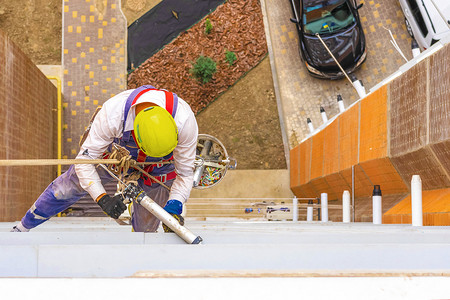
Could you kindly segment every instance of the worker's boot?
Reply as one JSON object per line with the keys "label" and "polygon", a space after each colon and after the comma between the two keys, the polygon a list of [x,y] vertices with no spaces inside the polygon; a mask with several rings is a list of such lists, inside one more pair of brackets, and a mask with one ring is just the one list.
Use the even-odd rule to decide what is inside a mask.
{"label": "worker's boot", "polygon": [[21,224],[23,223],[19,223],[19,224],[13,227],[10,232],[26,232],[30,231],[30,230],[26,228]]}

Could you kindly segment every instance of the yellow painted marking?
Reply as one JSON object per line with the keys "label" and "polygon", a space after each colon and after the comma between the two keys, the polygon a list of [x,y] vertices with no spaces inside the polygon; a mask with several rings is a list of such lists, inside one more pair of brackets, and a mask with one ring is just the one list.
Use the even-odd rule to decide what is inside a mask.
{"label": "yellow painted marking", "polygon": [[69,7],[70,6],[66,5],[64,7],[64,12],[69,12]]}
{"label": "yellow painted marking", "polygon": [[122,38],[120,41],[120,44],[124,44],[124,40]]}
{"label": "yellow painted marking", "polygon": [[98,17],[98,20],[102,21],[103,20],[103,16],[101,13]]}
{"label": "yellow painted marking", "polygon": [[120,89],[124,89],[124,85],[120,85],[119,87]]}
{"label": "yellow painted marking", "polygon": [[102,47],[102,50],[105,51],[107,50],[107,47]]}
{"label": "yellow painted marking", "polygon": [[63,155],[63,159],[68,159],[68,156],[67,155]]}
{"label": "yellow painted marking", "polygon": [[116,9],[116,4],[111,4],[111,8],[114,9]]}
{"label": "yellow painted marking", "polygon": [[111,18],[111,22],[114,23],[116,22],[116,18]]}
{"label": "yellow painted marking", "polygon": [[90,5],[90,12],[95,12],[95,8],[94,5]]}
{"label": "yellow painted marking", "polygon": [[284,32],[288,31],[287,30],[287,27],[284,25],[281,26],[281,31]]}
{"label": "yellow painted marking", "polygon": [[94,100],[93,103],[94,105],[98,105],[98,100]]}
{"label": "yellow painted marking", "polygon": [[77,113],[75,110],[72,110],[72,114],[74,117]]}
{"label": "yellow painted marking", "polygon": [[375,18],[379,18],[379,12],[378,11],[374,11],[373,14]]}
{"label": "yellow painted marking", "polygon": [[84,110],[85,114],[89,114],[90,112],[90,110],[88,109],[86,109]]}
{"label": "yellow painted marking", "polygon": [[376,30],[374,26],[372,25],[369,27],[371,32],[375,32]]}
{"label": "yellow painted marking", "polygon": [[286,52],[286,49],[281,49],[281,54],[286,54],[287,50]]}
{"label": "yellow painted marking", "polygon": [[124,55],[124,49],[122,46],[119,51],[120,54],[123,55]]}
{"label": "yellow painted marking", "polygon": [[73,85],[72,81],[68,81],[67,85],[68,83],[68,86],[72,86]]}
{"label": "yellow painted marking", "polygon": [[89,42],[90,41],[90,37],[88,36],[86,36],[85,39],[86,42]]}
{"label": "yellow painted marking", "polygon": [[89,91],[90,90],[90,86],[85,86],[85,91]]}
{"label": "yellow painted marking", "polygon": [[104,29],[100,28],[98,30],[98,38],[101,39],[103,38],[103,30]]}
{"label": "yellow painted marking", "polygon": [[107,21],[103,21],[102,24],[103,26],[107,26],[108,22]]}
{"label": "yellow painted marking", "polygon": [[76,45],[76,47],[81,47],[81,42],[77,42]]}
{"label": "yellow painted marking", "polygon": [[85,65],[85,70],[89,70],[90,69],[90,65],[88,64]]}
{"label": "yellow painted marking", "polygon": [[94,84],[96,87],[98,84],[98,82],[95,81]]}
{"label": "yellow painted marking", "polygon": [[111,81],[111,78],[108,78],[106,79],[108,83],[109,82]]}
{"label": "yellow painted marking", "polygon": [[81,104],[81,102],[80,101],[76,101],[76,106],[80,106]]}
{"label": "yellow painted marking", "polygon": [[295,35],[293,31],[289,31],[291,32],[288,32],[288,35],[290,39],[294,39],[295,37]]}
{"label": "yellow painted marking", "polygon": [[112,93],[111,92],[110,97],[114,97],[115,95],[116,94]]}
{"label": "yellow painted marking", "polygon": [[376,45],[377,48],[380,48],[381,46],[381,42],[377,42]]}
{"label": "yellow painted marking", "polygon": [[106,89],[102,89],[102,93],[106,94],[105,93],[108,91]]}
{"label": "yellow painted marking", "polygon": [[103,64],[103,60],[102,59],[98,59],[98,64]]}
{"label": "yellow painted marking", "polygon": [[116,62],[116,58],[117,57],[113,56],[111,58],[111,63],[115,63]]}
{"label": "yellow painted marking", "polygon": [[120,43],[115,43],[115,47],[118,48],[120,47]]}
{"label": "yellow painted marking", "polygon": [[77,26],[77,33],[81,33],[81,26]]}
{"label": "yellow painted marking", "polygon": [[[68,103],[66,102],[64,102],[63,105],[64,108],[67,108],[68,107]],[[65,125],[67,129],[67,124],[65,124]]]}
{"label": "yellow painted marking", "polygon": [[85,96],[85,100],[86,102],[90,100],[90,97],[89,96]]}
{"label": "yellow painted marking", "polygon": [[105,71],[107,70],[107,66],[102,66],[102,70]]}
{"label": "yellow painted marking", "polygon": [[73,26],[68,26],[68,31],[69,33],[73,32]]}
{"label": "yellow painted marking", "polygon": [[120,57],[119,60],[120,62],[124,62],[124,58],[122,57]]}
{"label": "yellow painted marking", "polygon": [[378,69],[374,69],[372,70],[374,74],[374,75],[378,75],[379,74]]}
{"label": "yellow painted marking", "polygon": [[285,43],[286,42],[286,38],[283,34],[280,38],[282,43]]}
{"label": "yellow painted marking", "polygon": [[119,82],[120,80],[120,78],[115,78],[115,82]]}
{"label": "yellow painted marking", "polygon": [[65,74],[63,75],[67,75],[68,73],[68,69],[64,69],[63,73]]}
{"label": "yellow painted marking", "polygon": [[84,15],[82,15],[80,19],[82,23],[83,21],[83,23],[86,22],[86,16]]}
{"label": "yellow painted marking", "polygon": [[90,53],[94,52],[94,48],[89,48],[89,52],[92,52]]}
{"label": "yellow painted marking", "polygon": [[64,49],[64,54],[68,54],[68,49]]}
{"label": "yellow painted marking", "polygon": [[113,48],[111,51],[112,54],[115,54],[116,52],[115,48],[114,50]]}
{"label": "yellow painted marking", "polygon": [[388,63],[388,59],[387,58],[383,58],[382,60],[383,64],[387,64]]}
{"label": "yellow painted marking", "polygon": [[378,2],[375,6],[377,8],[379,8],[381,6]]}
{"label": "yellow painted marking", "polygon": [[95,17],[94,16],[90,16],[89,18],[91,23],[93,23],[95,21]]}
{"label": "yellow painted marking", "polygon": [[72,91],[71,95],[74,96],[78,95],[77,94],[77,92],[76,91]]}
{"label": "yellow painted marking", "polygon": [[94,78],[94,73],[95,72],[91,71],[89,73],[89,78]]}
{"label": "yellow painted marking", "polygon": [[386,74],[387,70],[386,66],[382,66],[381,69],[384,74],[385,72]]}
{"label": "yellow painted marking", "polygon": [[71,152],[73,154],[77,154],[77,151],[74,149],[72,149]]}
{"label": "yellow painted marking", "polygon": [[80,56],[83,58],[87,55],[86,54],[85,52],[81,52]]}
{"label": "yellow painted marking", "polygon": [[75,18],[77,18],[77,11],[73,11],[72,13],[72,17]]}
{"label": "yellow painted marking", "polygon": [[67,138],[67,142],[72,142],[72,138]]}
{"label": "yellow painted marking", "polygon": [[391,19],[387,19],[386,22],[387,25],[390,25],[392,23]]}

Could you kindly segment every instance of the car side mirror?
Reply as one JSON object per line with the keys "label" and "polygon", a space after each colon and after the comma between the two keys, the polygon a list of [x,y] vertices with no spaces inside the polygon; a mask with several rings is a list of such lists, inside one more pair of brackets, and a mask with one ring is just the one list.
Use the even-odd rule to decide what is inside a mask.
{"label": "car side mirror", "polygon": [[361,3],[355,8],[358,10],[363,7],[363,3]]}
{"label": "car side mirror", "polygon": [[290,18],[290,21],[293,23],[298,24],[298,21],[294,18]]}

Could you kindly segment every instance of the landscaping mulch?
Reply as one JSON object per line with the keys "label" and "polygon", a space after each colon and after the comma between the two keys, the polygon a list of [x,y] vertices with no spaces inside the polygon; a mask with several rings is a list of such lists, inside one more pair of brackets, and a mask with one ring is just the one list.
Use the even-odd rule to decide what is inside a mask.
{"label": "landscaping mulch", "polygon": [[[189,103],[194,113],[198,113],[236,82],[241,77],[259,63],[268,53],[260,2],[256,0],[229,0],[205,18],[183,33],[146,61],[128,76],[128,87],[132,89],[147,84],[153,85],[157,88],[163,88],[173,92]],[[190,74],[190,70],[199,56],[206,56],[212,58],[217,64],[217,71],[210,82],[202,84]],[[225,60],[225,51],[233,51],[238,59],[230,66]],[[212,25],[212,29],[209,34],[205,34],[205,22],[208,17]]]}

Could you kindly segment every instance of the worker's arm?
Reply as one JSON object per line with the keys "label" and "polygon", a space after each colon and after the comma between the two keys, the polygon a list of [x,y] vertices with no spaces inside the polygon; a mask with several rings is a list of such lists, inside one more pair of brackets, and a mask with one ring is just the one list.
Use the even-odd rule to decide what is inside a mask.
{"label": "worker's arm", "polygon": [[[77,159],[87,159],[91,158],[96,159],[101,157],[113,140],[121,134],[122,124],[121,115],[114,106],[110,105],[109,101],[107,101],[98,113],[93,122],[89,133],[85,141],[81,146]],[[87,191],[94,200],[98,201],[101,195],[106,193],[96,169],[95,165],[91,164],[76,164],[75,168],[81,187]],[[83,155],[84,150],[88,150],[90,157]]]}
{"label": "worker's arm", "polygon": [[196,154],[196,150],[198,134],[198,127],[193,113],[189,110],[189,116],[184,124],[183,128],[180,129],[178,137],[178,144],[173,152],[175,169],[177,176],[171,188],[169,199],[172,200],[177,200],[183,203],[186,202],[189,197],[193,184],[194,163]]}

